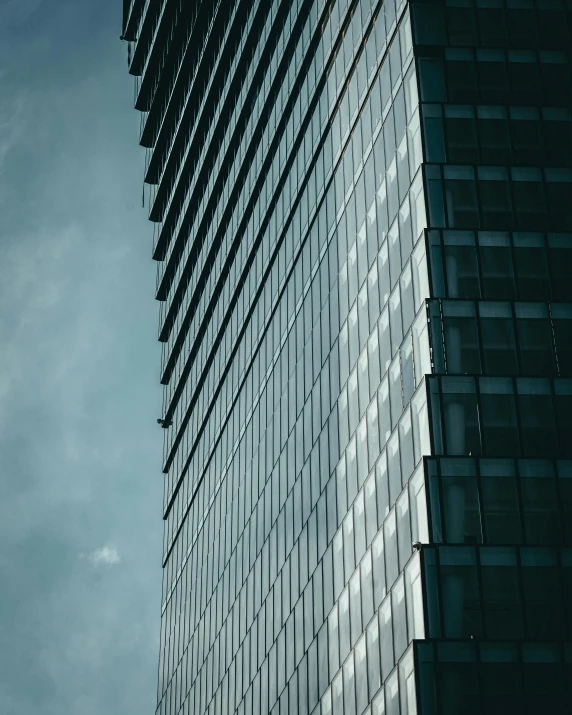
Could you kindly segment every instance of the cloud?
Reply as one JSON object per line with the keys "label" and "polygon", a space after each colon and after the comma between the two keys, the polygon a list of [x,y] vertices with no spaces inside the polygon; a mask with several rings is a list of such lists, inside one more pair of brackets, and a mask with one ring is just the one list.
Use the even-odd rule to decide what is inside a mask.
{"label": "cloud", "polygon": [[[24,92],[20,92],[9,101],[5,101],[0,108],[0,172],[2,171],[5,160],[10,152],[23,138],[25,131],[24,111],[26,105]],[[4,75],[0,74],[0,82]]]}
{"label": "cloud", "polygon": [[4,27],[9,28],[17,27],[28,21],[32,15],[36,12],[44,0],[4,0],[0,5],[0,19]]}
{"label": "cloud", "polygon": [[116,547],[112,544],[106,544],[106,545],[88,554],[80,554],[80,558],[85,558],[91,562],[95,566],[102,564],[109,566],[118,564],[121,560]]}

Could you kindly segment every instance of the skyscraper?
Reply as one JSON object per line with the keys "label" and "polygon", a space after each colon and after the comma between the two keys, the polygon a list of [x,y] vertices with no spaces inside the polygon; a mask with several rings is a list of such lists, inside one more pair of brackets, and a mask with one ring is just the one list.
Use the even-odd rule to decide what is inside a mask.
{"label": "skyscraper", "polygon": [[164,395],[164,572],[157,714],[436,715],[565,712],[572,695],[572,13],[568,0],[201,0],[125,0],[123,28],[141,121],[157,274]]}

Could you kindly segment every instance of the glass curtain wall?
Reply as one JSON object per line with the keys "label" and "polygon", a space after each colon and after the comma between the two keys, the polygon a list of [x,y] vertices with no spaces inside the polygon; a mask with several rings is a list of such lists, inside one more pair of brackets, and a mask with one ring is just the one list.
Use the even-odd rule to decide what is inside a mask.
{"label": "glass curtain wall", "polygon": [[572,10],[564,0],[208,0],[198,3],[126,1],[123,23],[146,157],[145,179],[150,190],[162,345],[164,510],[163,577],[157,715],[382,715],[501,713],[519,702],[524,713],[543,699],[557,712],[570,694],[572,626],[565,606],[572,594],[572,281]]}

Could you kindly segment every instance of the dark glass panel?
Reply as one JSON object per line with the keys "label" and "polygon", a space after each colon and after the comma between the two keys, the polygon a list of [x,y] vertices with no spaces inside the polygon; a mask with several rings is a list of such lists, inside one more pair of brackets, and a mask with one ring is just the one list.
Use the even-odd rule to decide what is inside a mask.
{"label": "dark glass panel", "polygon": [[567,103],[562,100],[572,94],[572,80],[568,56],[563,52],[542,52],[541,56],[540,71],[544,93],[544,100],[547,105],[561,106]]}
{"label": "dark glass panel", "polygon": [[486,637],[492,639],[519,639],[524,637],[524,626],[516,556],[512,548],[489,548],[485,547],[481,552],[481,570]]}
{"label": "dark glass panel", "polygon": [[515,264],[518,295],[521,300],[548,300],[550,296],[550,281],[544,241],[542,236],[534,234],[515,234],[513,238],[514,248],[514,260]]}
{"label": "dark glass panel", "polygon": [[465,164],[477,164],[479,161],[479,155],[477,135],[477,127],[474,115],[474,111],[472,107],[449,107],[445,106],[445,125],[447,142],[448,160],[453,163]]}
{"label": "dark glass panel", "polygon": [[522,543],[522,534],[517,481],[512,460],[491,460],[487,459],[480,462],[481,474],[482,508],[486,542],[505,544],[512,543]]}
{"label": "dark glass panel", "polygon": [[442,60],[438,58],[422,57],[418,59],[419,80],[421,91],[421,99],[425,102],[433,102],[446,101],[446,96],[443,66]]}
{"label": "dark glass panel", "polygon": [[449,101],[461,103],[474,103],[478,100],[477,77],[475,64],[472,52],[467,50],[450,50],[447,56],[446,67],[448,95]]}
{"label": "dark glass panel", "polygon": [[458,455],[479,454],[481,450],[477,404],[474,382],[471,378],[443,378],[441,382],[442,386],[443,417],[445,426],[446,444],[447,455]]}
{"label": "dark glass panel", "polygon": [[559,374],[562,376],[572,376],[572,306],[557,304],[551,304],[551,310],[552,324],[554,335]]}
{"label": "dark glass panel", "polygon": [[554,381],[554,386],[555,394],[554,398],[557,423],[559,447],[558,454],[563,457],[572,457],[572,382],[571,380],[561,378]]}
{"label": "dark glass panel", "polygon": [[532,0],[521,1],[508,7],[506,11],[507,23],[511,46],[517,48],[535,48],[538,44],[538,31],[536,15]]}
{"label": "dark glass panel", "polygon": [[519,465],[521,494],[523,510],[523,516],[526,540],[530,544],[547,545],[560,543],[560,521],[558,505],[558,499],[552,463],[536,460],[522,460]]}
{"label": "dark glass panel", "polygon": [[552,345],[552,332],[546,304],[520,304],[515,305],[516,313],[516,318],[522,375],[551,375],[555,373],[555,366]]}
{"label": "dark glass panel", "polygon": [[512,228],[513,222],[512,204],[510,194],[510,188],[506,168],[478,167],[478,186],[481,209],[482,228],[495,230]]}
{"label": "dark glass panel", "polygon": [[452,543],[481,543],[482,539],[480,498],[478,494],[475,461],[462,459],[441,459],[441,486],[445,532],[445,541]]}
{"label": "dark glass panel", "polygon": [[562,514],[562,520],[564,531],[565,543],[570,546],[572,543],[572,462],[560,462],[558,465],[558,489],[560,497],[560,506]]}
{"label": "dark glass panel", "polygon": [[439,552],[441,565],[440,572],[444,634],[445,638],[461,638],[470,639],[482,637],[482,621],[476,561],[473,549],[455,548],[441,548]]}
{"label": "dark glass panel", "polygon": [[487,299],[512,299],[516,297],[515,290],[513,267],[510,243],[507,235],[500,233],[479,233],[479,254],[481,262],[482,280],[482,296]]}
{"label": "dark glass panel", "polygon": [[522,713],[523,703],[520,663],[495,662],[481,664],[483,695],[483,712],[487,715],[507,715],[507,713]]}
{"label": "dark glass panel", "polygon": [[572,266],[572,236],[568,235],[563,235],[553,234],[548,236],[548,257],[551,277],[552,295],[552,299],[564,301],[572,299],[572,280],[570,280],[570,266]]}
{"label": "dark glass panel", "polygon": [[476,191],[473,170],[469,167],[462,167],[444,166],[444,172],[445,178],[444,183],[446,203],[447,207],[448,225],[453,228],[479,228],[479,218]]}
{"label": "dark glass panel", "polygon": [[536,15],[540,40],[540,46],[544,48],[565,48],[570,47],[570,41],[569,20],[567,23],[566,12],[564,8],[564,3],[555,2],[550,4],[546,3],[538,3],[539,7]]}
{"label": "dark glass panel", "polygon": [[425,155],[428,162],[444,163],[446,160],[444,140],[443,120],[441,116],[441,106],[425,105],[423,111],[424,137]]}
{"label": "dark glass panel", "polygon": [[556,453],[557,446],[556,441],[556,427],[554,421],[553,405],[548,380],[520,378],[517,382],[519,411],[521,430],[521,439],[524,456],[537,457],[553,457]]}
{"label": "dark glass panel", "polygon": [[510,304],[506,303],[481,303],[479,307],[484,369],[486,374],[495,375],[506,375],[517,374],[518,371],[513,319]]}
{"label": "dark glass panel", "polygon": [[476,316],[474,304],[470,302],[452,302],[444,301],[443,306],[443,318],[447,368],[447,373],[468,374],[479,374],[481,370]]}
{"label": "dark glass panel", "polygon": [[[549,655],[557,662],[524,662],[523,667],[523,675],[525,706],[524,715],[535,715],[540,712],[552,713],[565,712],[568,703],[564,691],[563,669],[559,660],[560,654],[557,649],[554,654]],[[543,659],[548,655],[542,654]]]}
{"label": "dark glass panel", "polygon": [[511,101],[516,104],[529,105],[534,105],[542,103],[542,85],[537,57],[536,53],[528,50],[522,50],[513,50],[508,52],[509,64],[509,70],[511,89]]}
{"label": "dark glass panel", "polygon": [[435,3],[429,4],[411,3],[411,9],[413,30],[416,45],[442,45],[446,43],[445,19],[444,14],[444,7],[440,4]]}
{"label": "dark glass panel", "polygon": [[547,169],[545,173],[547,181],[546,186],[547,201],[550,220],[552,230],[561,231],[572,230],[572,203],[569,198],[572,196],[572,170],[558,169]]}
{"label": "dark glass panel", "polygon": [[461,713],[468,715],[481,715],[481,711],[479,695],[479,685],[475,663],[460,663],[439,663],[436,667],[437,707],[436,712],[440,715],[457,715]]}
{"label": "dark glass panel", "polygon": [[572,165],[572,118],[570,109],[556,108],[543,108],[542,112],[543,116],[543,126],[545,153],[544,158],[548,166],[568,166]]}
{"label": "dark glass panel", "polygon": [[486,3],[479,3],[480,7],[477,7],[477,13],[480,42],[483,47],[497,47],[507,45],[508,33],[504,9],[500,0],[494,0]]}
{"label": "dark glass panel", "polygon": [[521,553],[523,593],[525,612],[527,637],[539,640],[556,640],[560,638],[564,628],[562,591],[554,552],[537,549],[523,549]]}
{"label": "dark glass panel", "polygon": [[444,232],[444,258],[446,275],[447,293],[449,298],[480,297],[479,276],[477,262],[477,255],[474,234],[470,232]]}
{"label": "dark glass panel", "polygon": [[512,190],[517,227],[523,230],[544,230],[547,226],[546,206],[543,187],[541,170],[532,168],[513,168],[511,172],[512,178]]}
{"label": "dark glass panel", "polygon": [[480,51],[477,64],[479,78],[480,100],[483,104],[501,105],[505,104],[509,95],[509,79],[505,57],[503,52],[498,50],[490,50],[488,51]]}
{"label": "dark glass panel", "polygon": [[481,395],[481,426],[483,437],[485,454],[492,456],[518,456],[520,452],[515,403],[512,386],[512,380],[508,378],[499,379],[481,378],[479,382]]}
{"label": "dark glass panel", "polygon": [[510,125],[511,141],[513,156],[513,160],[515,164],[534,165],[541,164],[544,158],[542,130],[539,113],[538,109],[530,107],[525,108],[510,108]]}
{"label": "dark glass panel", "polygon": [[510,162],[511,154],[511,147],[509,135],[509,126],[504,107],[479,107],[477,110],[478,122],[478,131],[481,147],[481,159],[483,163],[498,164],[506,164]]}
{"label": "dark glass panel", "polygon": [[458,2],[454,7],[450,6],[446,8],[447,18],[447,24],[449,36],[449,42],[454,46],[476,46],[478,41],[477,36],[477,30],[475,12],[470,2]]}

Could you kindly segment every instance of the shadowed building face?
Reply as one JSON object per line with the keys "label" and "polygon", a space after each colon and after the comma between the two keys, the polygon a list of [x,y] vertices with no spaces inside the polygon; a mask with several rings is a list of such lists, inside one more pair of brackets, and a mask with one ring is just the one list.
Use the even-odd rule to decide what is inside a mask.
{"label": "shadowed building face", "polygon": [[572,594],[569,546],[572,371],[571,351],[572,181],[570,13],[563,5],[483,3],[320,0],[181,3],[128,3],[123,32],[130,46],[146,164],[161,316],[165,498],[164,567],[158,713],[430,714],[504,712],[510,703],[547,702],[560,709],[569,687],[571,627],[563,605]]}

